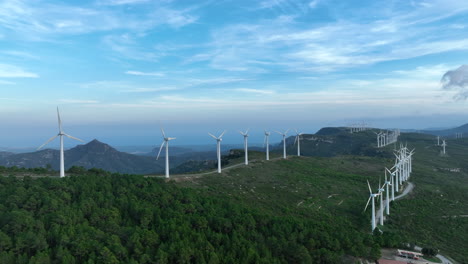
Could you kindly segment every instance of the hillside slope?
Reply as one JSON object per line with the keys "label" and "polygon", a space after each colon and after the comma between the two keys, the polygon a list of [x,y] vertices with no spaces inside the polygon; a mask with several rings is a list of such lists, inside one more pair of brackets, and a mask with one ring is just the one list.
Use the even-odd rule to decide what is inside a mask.
{"label": "hillside slope", "polygon": [[[110,146],[97,140],[94,140],[86,144],[77,146],[64,152],[65,158],[65,165],[67,169],[73,166],[82,166],[86,168],[98,168],[113,172],[140,174],[160,172],[163,172],[164,160],[156,161],[155,157],[149,157],[134,155],[118,151]],[[28,168],[47,167],[49,164],[53,170],[59,170],[59,150],[46,149],[36,152],[16,154],[0,157],[0,165],[8,167],[14,166]]]}

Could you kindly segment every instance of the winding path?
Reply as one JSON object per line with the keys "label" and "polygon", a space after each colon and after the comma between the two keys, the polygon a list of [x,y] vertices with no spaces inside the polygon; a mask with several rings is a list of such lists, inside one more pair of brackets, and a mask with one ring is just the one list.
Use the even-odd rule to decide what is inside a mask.
{"label": "winding path", "polygon": [[[396,196],[395,195],[395,200],[401,199],[405,197],[407,195],[413,190],[415,185],[413,183],[409,182],[406,183],[408,184],[406,187],[400,195]],[[443,264],[455,264],[455,263],[444,256],[439,254],[438,254],[435,256],[441,260]],[[376,222],[379,223],[380,219],[380,210],[385,210],[386,206],[386,200],[384,200],[384,206],[381,206],[381,207],[376,217]],[[421,252],[422,250],[422,248],[418,246],[415,246],[414,249]],[[384,216],[384,221],[385,219],[385,214]]]}
{"label": "winding path", "polygon": [[[191,174],[190,173],[184,174],[178,174],[170,175],[169,179],[184,180],[182,179],[196,178],[207,175],[214,174],[218,174],[217,169],[215,170],[201,173],[197,173]],[[256,160],[251,160],[249,161],[249,165],[245,165],[244,162],[241,163],[228,166],[222,168],[222,172],[235,168],[242,166],[248,166],[253,163],[256,162],[266,162],[266,160],[262,160],[254,159]],[[166,176],[162,175],[145,175],[144,177],[164,178]],[[271,161],[283,159],[283,157],[275,157],[277,158],[272,158],[268,161]]]}

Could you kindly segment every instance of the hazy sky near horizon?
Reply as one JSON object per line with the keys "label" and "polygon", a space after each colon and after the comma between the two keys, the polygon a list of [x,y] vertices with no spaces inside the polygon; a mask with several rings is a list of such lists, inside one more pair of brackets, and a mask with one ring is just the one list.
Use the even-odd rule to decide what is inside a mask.
{"label": "hazy sky near horizon", "polygon": [[[285,0],[234,1],[118,0],[56,1],[52,0],[1,0],[0,6],[0,119],[2,124],[0,146],[33,146],[41,144],[57,132],[55,107],[60,106],[65,132],[88,141],[95,138],[114,145],[144,145],[160,143],[159,123],[163,124],[169,135],[179,137],[173,144],[209,143],[211,139],[205,132],[218,133],[227,128],[226,143],[243,142],[237,130],[252,128],[252,141],[262,142],[262,129],[281,130],[292,128],[311,133],[324,126],[340,126],[359,121],[365,121],[376,127],[418,128],[456,126],[467,122],[468,103],[456,96],[457,90],[442,90],[441,79],[446,72],[468,63],[468,2],[456,0],[397,1]],[[277,135],[272,140],[279,141],[281,136]],[[76,144],[66,139],[68,146]]]}

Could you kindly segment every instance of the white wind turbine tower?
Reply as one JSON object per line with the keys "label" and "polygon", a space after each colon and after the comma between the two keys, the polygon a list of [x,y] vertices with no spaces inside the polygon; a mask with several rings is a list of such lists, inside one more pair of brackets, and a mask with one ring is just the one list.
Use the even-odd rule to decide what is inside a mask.
{"label": "white wind turbine tower", "polygon": [[380,216],[380,225],[383,225],[383,212],[384,210],[383,197],[382,193],[386,190],[384,190],[385,182],[381,187],[380,184],[380,178],[379,181],[379,185],[378,194],[380,197],[380,208],[379,212]]}
{"label": "white wind turbine tower", "polygon": [[[389,196],[389,185],[392,186],[392,195],[394,195],[393,190],[393,186],[390,179],[390,182],[387,178],[387,168],[385,168],[385,182],[384,184],[386,188],[385,193],[386,191],[386,214],[388,215],[390,214],[389,203],[390,203]],[[390,177],[392,177],[391,175]]]}
{"label": "white wind turbine tower", "polygon": [[381,133],[378,133],[374,132],[377,136],[377,147],[380,148],[381,146],[380,142],[381,138]]}
{"label": "white wind turbine tower", "polygon": [[300,156],[300,136],[304,134],[302,133],[304,132],[298,133],[297,129],[295,129],[296,135],[294,145],[297,141],[297,147],[298,145],[297,152],[297,156]]}
{"label": "white wind turbine tower", "polygon": [[240,134],[243,135],[244,139],[244,143],[245,159],[245,165],[248,165],[248,133],[249,129],[247,129],[246,132],[239,131]]}
{"label": "white wind turbine tower", "polygon": [[445,150],[446,146],[446,141],[445,140],[446,139],[442,140],[443,154],[446,154],[446,148]]}
{"label": "white wind turbine tower", "polygon": [[386,172],[387,170],[390,174],[390,179],[389,183],[391,187],[392,185],[391,192],[392,196],[391,200],[394,201],[395,188],[394,179],[396,172],[396,171],[392,173],[391,171],[386,168]]}
{"label": "white wind turbine tower", "polygon": [[437,136],[437,146],[441,145],[440,144],[440,140],[439,142],[440,138],[441,137]]}
{"label": "white wind turbine tower", "polygon": [[283,139],[283,158],[286,159],[286,136],[289,130],[289,129],[287,130],[283,133],[277,131],[275,132],[279,134],[282,135]]}
{"label": "white wind turbine tower", "polygon": [[165,133],[162,127],[161,126],[161,131],[164,139],[161,145],[157,156],[157,160],[158,160],[162,149],[164,145],[166,146],[165,155],[165,177],[168,178],[169,178],[169,152],[168,147],[170,139],[171,140],[177,139],[175,138],[166,137]]}
{"label": "white wind turbine tower", "polygon": [[264,131],[265,133],[264,148],[266,145],[266,160],[269,160],[269,140],[270,132],[267,132],[266,130]]}
{"label": "white wind turbine tower", "polygon": [[375,197],[376,197],[380,194],[378,193],[372,193],[372,191],[369,182],[367,181],[370,193],[370,195],[367,203],[365,207],[364,211],[366,210],[368,206],[370,201],[372,200],[372,218],[371,223],[372,227],[372,231],[374,230],[376,226],[375,219]]}
{"label": "white wind turbine tower", "polygon": [[217,151],[218,169],[218,173],[221,173],[221,145],[222,137],[225,133],[227,131],[225,131],[218,137],[216,137],[210,133],[208,133],[210,136],[214,138],[217,142]]}
{"label": "white wind turbine tower", "polygon": [[63,136],[83,142],[85,142],[82,140],[74,137],[63,132],[61,119],[60,116],[58,106],[57,108],[57,112],[59,128],[59,133],[53,137],[48,140],[47,142],[40,146],[37,150],[41,149],[43,147],[52,141],[57,137],[59,136],[60,138],[60,177],[65,177],[64,164],[64,151]]}

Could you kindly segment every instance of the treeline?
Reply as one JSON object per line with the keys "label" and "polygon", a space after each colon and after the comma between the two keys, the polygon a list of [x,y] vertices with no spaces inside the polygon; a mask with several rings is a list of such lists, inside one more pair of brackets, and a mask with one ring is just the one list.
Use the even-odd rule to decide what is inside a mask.
{"label": "treeline", "polygon": [[172,183],[140,176],[110,174],[97,169],[81,176],[72,176],[61,179],[51,178],[41,178],[34,180],[30,178],[0,177],[0,263],[234,263],[342,263],[344,254],[374,259],[380,257],[380,244],[386,243],[382,237],[359,232],[347,221],[323,213],[319,221],[293,215],[281,214],[273,215],[228,197],[213,197],[206,194],[203,189],[199,190],[179,187]]}

